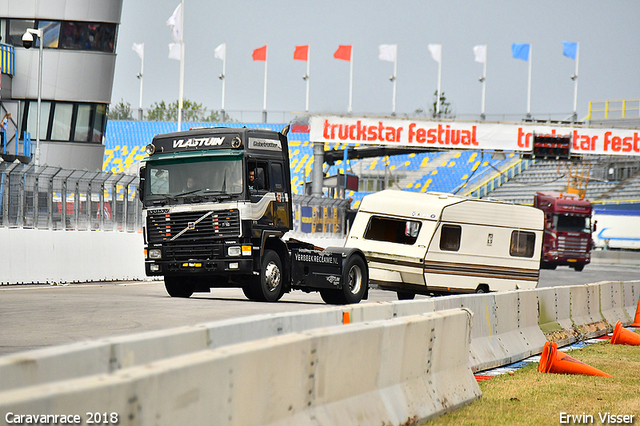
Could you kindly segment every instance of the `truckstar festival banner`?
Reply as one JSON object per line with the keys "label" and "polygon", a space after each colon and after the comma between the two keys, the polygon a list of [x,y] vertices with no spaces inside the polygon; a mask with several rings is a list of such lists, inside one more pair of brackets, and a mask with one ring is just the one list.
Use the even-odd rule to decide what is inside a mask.
{"label": "truckstar festival banner", "polygon": [[443,121],[422,121],[403,119],[343,117],[333,116],[312,116],[310,122],[310,141],[383,145],[403,147],[427,147],[444,149],[496,150],[530,152],[532,148],[532,135],[571,135],[571,153],[577,155],[633,155],[640,156],[640,131],[631,129],[595,128],[576,126],[557,126],[538,124],[527,124]]}

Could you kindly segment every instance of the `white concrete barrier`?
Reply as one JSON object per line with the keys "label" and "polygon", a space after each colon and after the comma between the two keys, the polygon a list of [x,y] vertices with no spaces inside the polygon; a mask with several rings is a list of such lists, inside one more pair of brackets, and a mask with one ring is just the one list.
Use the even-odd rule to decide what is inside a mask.
{"label": "white concrete barrier", "polygon": [[633,281],[629,282],[623,282],[624,306],[627,313],[632,320],[635,319],[635,316],[640,305],[640,281]]}
{"label": "white concrete barrier", "polygon": [[548,341],[556,342],[559,346],[563,346],[576,342],[578,333],[575,330],[571,318],[570,287],[566,286],[562,287],[554,287],[537,289],[539,305],[539,326]]}
{"label": "white concrete barrier", "polygon": [[575,330],[578,334],[579,340],[601,336],[607,333],[608,325],[599,312],[600,308],[599,291],[597,285],[577,285],[570,287],[570,295],[571,317]]}
{"label": "white concrete barrier", "polygon": [[4,248],[11,247],[11,250],[3,250],[0,259],[0,284],[77,282],[145,279],[143,244],[142,234],[125,232],[87,231],[63,231],[11,228],[0,228],[0,239]]}
{"label": "white concrete barrier", "polygon": [[627,314],[624,308],[624,294],[622,282],[603,282],[598,283],[600,296],[600,314],[604,317],[608,324],[608,331],[612,332],[617,321],[621,321],[625,325],[631,324],[632,320]]}
{"label": "white concrete barrier", "polygon": [[481,393],[468,365],[470,314],[460,309],[399,318],[318,329],[207,350],[99,375],[0,392],[0,413],[78,414],[86,421],[88,411],[117,415],[121,424],[161,425],[192,424],[262,425],[375,424],[396,425],[421,422],[479,398]]}

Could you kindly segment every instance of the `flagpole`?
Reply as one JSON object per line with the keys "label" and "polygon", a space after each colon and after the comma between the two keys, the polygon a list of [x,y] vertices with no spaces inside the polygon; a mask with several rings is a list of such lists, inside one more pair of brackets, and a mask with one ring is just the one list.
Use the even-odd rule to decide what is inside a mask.
{"label": "flagpole", "polygon": [[143,47],[141,61],[141,67],[139,76],[140,82],[139,106],[139,114],[138,118],[141,122],[143,118],[143,109],[142,105],[143,99],[143,87],[144,65],[144,41],[142,44]]}
{"label": "flagpole", "polygon": [[575,63],[576,63],[574,76],[572,77],[574,81],[574,94],[573,115],[573,122],[577,121],[577,107],[578,85],[578,78],[579,56],[579,43],[578,41],[576,48],[576,56]]}
{"label": "flagpole", "polygon": [[350,63],[350,72],[349,93],[349,98],[348,113],[351,114],[352,112],[352,92],[353,72],[353,47],[351,48]]}
{"label": "flagpole", "polygon": [[481,109],[481,118],[483,121],[486,117],[485,112],[486,86],[486,79],[487,57],[487,44],[485,44],[485,59],[483,65],[482,87]]}
{"label": "flagpole", "polygon": [[263,123],[267,123],[267,73],[268,55],[268,51],[265,51],[265,62],[264,83],[264,89],[263,110]]}
{"label": "flagpole", "polygon": [[530,42],[529,47],[529,55],[528,60],[529,64],[528,75],[528,79],[527,100],[527,118],[531,118],[531,87],[532,65],[532,45]]}
{"label": "flagpole", "polygon": [[438,66],[438,73],[437,90],[436,111],[437,117],[440,117],[440,107],[441,85],[441,76],[442,54],[442,44],[440,44],[440,61],[438,61],[439,65]]}
{"label": "flagpole", "polygon": [[181,22],[180,32],[181,30],[180,39],[180,72],[179,89],[178,112],[178,131],[181,131],[182,114],[183,102],[184,80],[184,19],[184,0],[181,0],[181,14],[180,18]]}
{"label": "flagpole", "polygon": [[310,77],[309,79],[310,73],[310,46],[308,46],[307,49],[307,64],[306,79],[305,77],[306,83],[306,108],[305,110],[308,114],[309,110],[309,104],[310,82]]}
{"label": "flagpole", "polygon": [[394,59],[393,81],[393,88],[392,107],[392,116],[396,116],[396,90],[397,68],[397,42],[396,45],[396,56]]}
{"label": "flagpole", "polygon": [[226,42],[224,42],[224,51],[225,53],[223,59],[222,82],[222,89],[221,112],[221,118],[224,123],[226,121],[225,106],[225,97],[226,75]]}

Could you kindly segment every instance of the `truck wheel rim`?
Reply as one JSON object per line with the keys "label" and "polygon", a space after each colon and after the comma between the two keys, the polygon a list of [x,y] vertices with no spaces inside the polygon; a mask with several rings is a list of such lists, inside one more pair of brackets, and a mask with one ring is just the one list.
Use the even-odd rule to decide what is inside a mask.
{"label": "truck wheel rim", "polygon": [[360,291],[362,283],[362,271],[358,266],[354,265],[349,271],[348,278],[348,283],[349,289],[352,294],[356,294]]}
{"label": "truck wheel rim", "polygon": [[268,290],[271,292],[277,289],[280,284],[281,280],[281,274],[279,269],[275,263],[270,262],[265,269],[265,279],[267,286]]}

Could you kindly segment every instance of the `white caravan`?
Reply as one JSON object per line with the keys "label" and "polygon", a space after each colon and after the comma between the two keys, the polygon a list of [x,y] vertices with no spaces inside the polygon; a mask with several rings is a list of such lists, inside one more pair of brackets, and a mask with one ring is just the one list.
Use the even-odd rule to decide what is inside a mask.
{"label": "white caravan", "polygon": [[384,289],[396,291],[399,299],[411,299],[417,294],[438,294],[501,291],[536,287],[538,282],[544,223],[544,215],[541,210],[527,206],[462,197],[441,193],[421,193],[392,190],[387,190],[364,196],[344,246],[359,248],[364,252],[369,263],[370,283]]}

